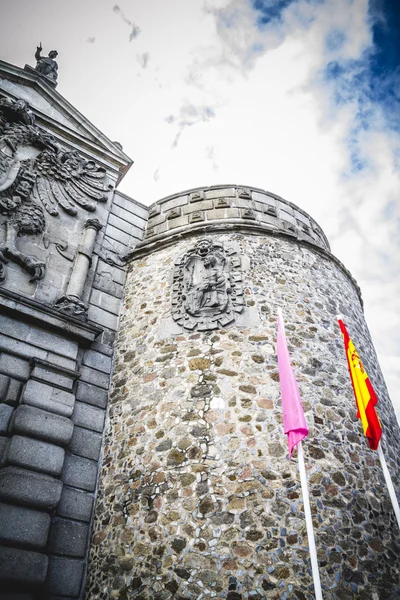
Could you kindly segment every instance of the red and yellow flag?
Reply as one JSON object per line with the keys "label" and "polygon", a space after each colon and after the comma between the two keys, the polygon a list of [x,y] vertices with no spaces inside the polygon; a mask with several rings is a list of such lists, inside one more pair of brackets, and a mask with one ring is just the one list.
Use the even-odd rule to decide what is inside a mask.
{"label": "red and yellow flag", "polygon": [[367,437],[371,449],[377,450],[382,433],[382,428],[378,417],[375,410],[375,406],[378,400],[361,360],[342,320],[338,318],[339,325],[343,335],[344,343],[348,365],[358,410],[357,417],[361,420],[365,436]]}

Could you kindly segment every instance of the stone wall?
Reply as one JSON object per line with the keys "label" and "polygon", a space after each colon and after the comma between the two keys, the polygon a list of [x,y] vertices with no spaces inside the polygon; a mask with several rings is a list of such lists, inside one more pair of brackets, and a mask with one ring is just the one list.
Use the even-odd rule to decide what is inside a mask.
{"label": "stone wall", "polygon": [[[47,178],[44,183],[34,165],[19,163],[22,180],[36,182],[29,195],[19,195],[18,180],[0,192],[0,265],[1,269],[0,306],[0,599],[33,600],[80,598],[83,592],[91,525],[108,399],[109,380],[112,371],[114,338],[117,330],[125,276],[124,256],[143,236],[148,212],[146,207],[116,191],[115,186],[131,162],[119,147],[99,132],[36,74],[26,74],[22,70],[0,62],[0,161],[2,178],[13,161],[30,156],[33,162],[47,151],[53,170],[44,168]],[[59,188],[52,178],[55,172],[62,178],[85,170],[96,173],[98,186],[89,189],[84,179],[77,177],[80,193],[74,206],[64,188]],[[17,220],[29,224],[33,202],[40,227],[33,231],[27,226],[15,236]],[[17,104],[21,97],[30,104]]]}
{"label": "stone wall", "polygon": [[[90,275],[85,297],[90,297],[87,323],[62,315],[53,308],[4,289],[0,291],[0,300],[2,309],[0,343],[0,454],[2,458],[0,473],[0,576],[5,587],[14,590],[28,589],[34,598],[80,597],[86,566],[89,536],[108,397],[109,380],[112,369],[114,339],[117,328],[125,273],[122,267],[109,264],[95,255],[96,271]],[[143,231],[145,209],[116,193],[109,218],[116,212],[130,218]],[[127,228],[128,222],[115,215],[112,227]],[[108,237],[108,225],[104,242],[123,244]]]}
{"label": "stone wall", "polygon": [[[203,230],[191,230],[186,217],[178,236],[168,229],[167,210],[175,211],[173,200],[159,202],[149,210],[166,232],[153,244],[153,233],[132,253],[117,344],[110,409],[92,543],[87,595],[91,600],[124,599],[276,598],[305,600],[314,598],[300,485],[296,461],[289,461],[283,432],[276,352],[276,310],[282,306],[292,362],[300,388],[310,432],[304,446],[324,599],[370,598],[380,600],[398,597],[400,537],[376,453],[368,449],[357,414],[336,314],[342,312],[380,399],[379,412],[385,433],[383,445],[395,483],[399,487],[399,431],[363,314],[359,290],[343,266],[329,254],[323,235],[316,240],[300,239],[298,231],[289,233],[279,220],[251,232],[246,223],[229,221],[214,229],[203,222]],[[198,326],[188,330],[174,322],[176,271],[182,256],[204,237],[239,252],[241,258],[242,286],[246,306],[230,326],[201,331]],[[184,194],[186,204],[178,204],[183,213],[197,191]],[[239,201],[238,188],[232,188],[231,203]],[[209,201],[201,189],[199,202]],[[267,214],[256,205],[259,215]]]}

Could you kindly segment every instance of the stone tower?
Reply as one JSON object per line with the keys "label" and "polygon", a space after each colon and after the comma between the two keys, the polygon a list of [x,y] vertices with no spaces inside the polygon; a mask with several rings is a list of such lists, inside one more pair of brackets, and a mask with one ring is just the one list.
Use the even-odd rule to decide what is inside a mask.
{"label": "stone tower", "polygon": [[314,598],[301,493],[296,461],[289,461],[282,425],[279,380],[275,347],[277,307],[283,308],[292,363],[299,383],[310,432],[304,447],[324,599],[363,599],[385,600],[398,597],[400,538],[377,456],[367,445],[358,419],[336,314],[342,312],[380,398],[379,413],[385,434],[383,446],[396,482],[399,486],[399,430],[364,318],[360,290],[348,271],[331,253],[327,239],[318,224],[300,208],[275,195],[249,187],[215,186],[187,191],[165,198],[151,206],[146,236],[126,258],[129,264],[117,344],[109,415],[89,566],[87,599],[154,599],[262,598],[308,600]]}

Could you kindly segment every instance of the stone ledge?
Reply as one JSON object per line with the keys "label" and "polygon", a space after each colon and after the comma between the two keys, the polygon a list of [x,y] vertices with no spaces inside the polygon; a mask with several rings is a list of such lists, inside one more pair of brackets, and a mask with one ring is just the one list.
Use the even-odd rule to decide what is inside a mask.
{"label": "stone ledge", "polygon": [[[282,236],[286,238],[297,239],[295,235],[289,234],[287,230],[282,229],[278,229],[269,224],[265,224],[261,222],[251,222],[241,219],[217,219],[213,221],[201,222],[194,225],[193,224],[165,232],[139,243],[133,250],[126,254],[123,258],[128,262],[133,259],[140,258],[154,251],[177,243],[178,241],[199,233],[206,235],[214,233],[230,233],[242,232],[248,234],[260,235],[265,234]],[[309,246],[318,247],[315,243],[309,242]],[[302,241],[301,238],[296,241]]]}
{"label": "stone ledge", "polygon": [[34,357],[31,360],[32,370],[30,376],[33,380],[38,380],[42,383],[60,388],[69,392],[72,390],[74,383],[80,376],[79,371],[69,369],[54,364],[48,361]]}
{"label": "stone ledge", "polygon": [[46,330],[51,331],[78,342],[82,346],[90,346],[93,341],[102,333],[103,329],[93,324],[88,323],[84,323],[75,318],[62,315],[56,310],[50,306],[45,305],[36,301],[5,289],[0,289],[0,310],[3,314],[7,314],[22,321],[38,326]]}

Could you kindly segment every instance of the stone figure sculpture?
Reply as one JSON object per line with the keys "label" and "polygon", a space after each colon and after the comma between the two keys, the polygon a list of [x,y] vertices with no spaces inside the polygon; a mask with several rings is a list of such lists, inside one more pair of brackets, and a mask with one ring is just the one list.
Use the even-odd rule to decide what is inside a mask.
{"label": "stone figure sculpture", "polygon": [[37,62],[35,69],[38,72],[42,75],[48,78],[51,82],[56,83],[58,76],[58,65],[55,59],[59,53],[55,50],[50,51],[47,57],[42,57],[41,55],[42,47],[41,42],[37,49],[35,54],[35,58]]}
{"label": "stone figure sculpture", "polygon": [[243,309],[243,294],[241,284],[240,259],[232,248],[225,249],[223,244],[207,239],[202,239],[182,257],[178,259],[175,270],[173,293],[173,317],[175,321],[186,329],[210,330],[227,325],[235,320],[235,313],[240,313]]}
{"label": "stone figure sculpture", "polygon": [[228,293],[231,289],[227,286],[226,275],[223,271],[225,260],[221,253],[211,251],[205,257],[202,262],[202,267],[199,274],[197,272],[197,283],[195,280],[195,275],[196,261],[192,259],[186,267],[191,273],[188,285],[185,307],[188,313],[196,317],[202,314],[212,314],[217,311],[221,312],[226,308],[228,301]]}
{"label": "stone figure sculpture", "polygon": [[33,115],[26,102],[0,98],[0,213],[6,216],[5,226],[6,230],[5,241],[0,244],[0,281],[5,279],[5,264],[11,259],[31,274],[31,280],[43,279],[45,271],[45,263],[33,256],[28,256],[17,249],[17,236],[32,235],[42,233],[45,228],[45,212],[54,217],[58,216],[60,208],[71,216],[77,216],[79,206],[90,212],[96,211],[96,202],[105,202],[107,198],[104,183],[106,175],[105,169],[99,167],[92,161],[84,159],[77,151],[64,150],[54,138],[35,125]]}

